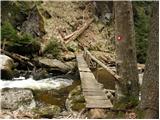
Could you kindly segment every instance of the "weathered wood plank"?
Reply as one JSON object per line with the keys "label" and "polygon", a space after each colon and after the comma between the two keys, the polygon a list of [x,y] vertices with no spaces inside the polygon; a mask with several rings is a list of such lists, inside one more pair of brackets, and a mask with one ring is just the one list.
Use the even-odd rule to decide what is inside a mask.
{"label": "weathered wood plank", "polygon": [[86,62],[83,57],[83,54],[80,54],[76,56],[78,64],[78,68],[80,73],[81,82],[84,98],[85,96],[86,103],[86,107],[89,108],[109,108],[113,107],[113,106],[110,100],[106,97],[104,96],[106,96],[104,91],[103,91],[102,87],[95,78],[95,77],[91,71],[88,67],[87,63]]}
{"label": "weathered wood plank", "polygon": [[108,100],[100,99],[86,99],[86,101],[88,104],[92,104],[92,103],[101,105],[102,104],[106,104],[110,103],[110,102],[109,98]]}
{"label": "weathered wood plank", "polygon": [[114,106],[109,102],[104,104],[99,104],[93,103],[91,104],[87,103],[86,106],[88,108],[112,108]]}
{"label": "weathered wood plank", "polygon": [[93,74],[94,73],[84,72],[80,72],[80,74],[81,80],[86,81],[92,80],[90,81],[96,81],[98,83]]}
{"label": "weathered wood plank", "polygon": [[104,96],[85,96],[85,99],[88,100],[94,100],[92,99],[100,100],[104,100],[108,99]]}
{"label": "weathered wood plank", "polygon": [[97,90],[101,91],[101,89],[99,88],[88,87],[90,88],[81,87],[83,88],[83,91],[99,91]]}
{"label": "weathered wood plank", "polygon": [[89,91],[87,92],[83,92],[84,96],[103,96],[104,94],[104,93],[97,91],[99,92],[92,92],[94,91],[90,92]]}
{"label": "weathered wood plank", "polygon": [[86,107],[89,108],[112,108],[113,106],[110,101],[111,100],[104,100],[106,101],[102,100],[98,100],[96,101],[87,101]]}
{"label": "weathered wood plank", "polygon": [[79,72],[90,72],[90,69],[89,68],[85,68],[84,66],[79,68]]}

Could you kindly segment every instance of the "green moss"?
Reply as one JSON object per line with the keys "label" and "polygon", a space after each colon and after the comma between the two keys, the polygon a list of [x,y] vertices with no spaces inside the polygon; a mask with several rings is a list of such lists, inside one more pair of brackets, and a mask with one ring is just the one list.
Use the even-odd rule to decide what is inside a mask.
{"label": "green moss", "polygon": [[118,112],[118,115],[117,113],[116,118],[120,119],[124,119],[125,117],[125,113],[123,112]]}
{"label": "green moss", "polygon": [[71,97],[72,101],[71,103],[75,104],[73,103],[80,103],[78,102],[82,103],[80,102],[84,103],[85,101],[84,96],[82,95],[75,95]]}
{"label": "green moss", "polygon": [[121,98],[118,102],[114,104],[114,108],[119,109],[129,109],[133,108],[137,106],[139,102],[135,97],[130,96],[126,96],[126,97]]}
{"label": "green moss", "polygon": [[79,94],[81,94],[81,90],[73,90],[71,94],[71,96],[81,95]]}
{"label": "green moss", "polygon": [[81,111],[84,107],[85,109],[85,100],[83,95],[82,94],[80,86],[77,86],[76,88],[72,90],[70,94],[72,96],[68,99],[72,102],[70,102],[71,104],[71,108],[76,111]]}
{"label": "green moss", "polygon": [[85,100],[83,95],[82,94],[80,95],[75,95],[71,97],[71,101],[72,99],[71,104],[72,104],[71,108],[76,111],[79,111],[83,109],[84,107],[85,109]]}
{"label": "green moss", "polygon": [[137,116],[137,119],[143,119],[144,117],[144,112],[143,111],[139,109],[136,109],[134,110]]}
{"label": "green moss", "polygon": [[73,110],[78,111],[83,110],[81,109],[85,108],[85,104],[83,103],[78,103],[74,104],[73,106],[71,106]]}
{"label": "green moss", "polygon": [[39,116],[39,118],[45,117],[46,118],[52,118],[60,113],[61,111],[60,107],[53,105],[49,105],[51,106],[46,106],[32,109],[33,112]]}

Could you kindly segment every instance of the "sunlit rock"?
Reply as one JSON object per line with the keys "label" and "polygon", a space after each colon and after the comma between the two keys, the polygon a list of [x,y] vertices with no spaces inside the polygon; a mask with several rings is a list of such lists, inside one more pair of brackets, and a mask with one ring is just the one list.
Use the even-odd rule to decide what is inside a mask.
{"label": "sunlit rock", "polygon": [[0,63],[1,75],[1,79],[12,79],[13,75],[13,74],[12,71],[13,73],[12,68],[14,67],[14,63],[13,59],[12,59],[9,57],[5,55],[0,55],[0,61],[1,65]]}
{"label": "sunlit rock", "polygon": [[13,110],[20,109],[22,107],[26,108],[24,109],[29,108],[33,108],[35,107],[35,103],[33,95],[31,90],[27,89],[13,88],[12,89],[8,88],[3,88],[1,92],[1,108],[4,109],[8,109]]}

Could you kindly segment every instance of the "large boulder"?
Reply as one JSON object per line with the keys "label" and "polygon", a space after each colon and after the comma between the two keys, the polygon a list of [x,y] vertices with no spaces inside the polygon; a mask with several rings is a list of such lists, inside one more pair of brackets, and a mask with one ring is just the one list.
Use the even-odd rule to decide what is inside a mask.
{"label": "large boulder", "polygon": [[64,73],[69,72],[71,70],[70,66],[67,65],[59,60],[55,59],[43,58],[38,58],[39,62],[44,65],[50,67],[48,68],[52,68],[54,70],[60,71]]}
{"label": "large boulder", "polygon": [[6,109],[15,110],[21,108],[33,108],[35,107],[35,103],[33,95],[31,90],[27,89],[15,88],[3,88],[1,92],[1,107],[2,109]]}
{"label": "large boulder", "polygon": [[0,63],[1,75],[1,79],[6,79],[7,80],[12,79],[13,75],[13,71],[12,70],[14,66],[14,62],[13,59],[12,59],[9,57],[5,55],[0,55],[0,61],[1,65]]}

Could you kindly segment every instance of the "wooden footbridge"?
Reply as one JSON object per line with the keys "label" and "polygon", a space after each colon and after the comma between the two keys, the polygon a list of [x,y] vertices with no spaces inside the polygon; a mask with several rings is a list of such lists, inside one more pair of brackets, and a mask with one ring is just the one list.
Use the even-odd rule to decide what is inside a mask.
{"label": "wooden footbridge", "polygon": [[[98,84],[98,82],[93,74],[89,68],[89,65],[86,63],[89,62],[88,58],[90,58],[90,60],[93,60],[98,64],[107,70],[115,79],[115,80],[119,80],[119,76],[117,75],[111,70],[101,62],[98,60],[93,56],[90,53],[87,49],[84,49],[85,52],[84,53],[80,53],[76,55],[77,62],[81,80],[82,91],[86,102],[86,108],[90,108],[92,109],[94,108],[99,109],[112,108],[113,106],[109,98],[106,96],[104,91],[103,88],[99,82]],[[87,60],[83,59],[86,58]]]}

